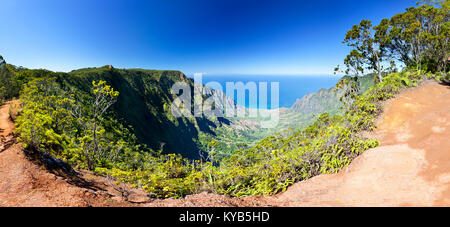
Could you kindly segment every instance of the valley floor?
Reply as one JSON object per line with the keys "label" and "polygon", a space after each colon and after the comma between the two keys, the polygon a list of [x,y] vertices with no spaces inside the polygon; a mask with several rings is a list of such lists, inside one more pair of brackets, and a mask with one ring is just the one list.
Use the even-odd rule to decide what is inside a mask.
{"label": "valley floor", "polygon": [[[81,170],[79,176],[68,177],[49,172],[26,158],[19,143],[2,152],[0,144],[0,206],[224,206],[228,207],[233,206],[450,206],[450,87],[429,80],[418,87],[409,89],[385,104],[385,110],[378,122],[376,131],[368,134],[381,140],[381,146],[367,151],[354,160],[350,165],[336,174],[321,175],[293,185],[286,191],[275,196],[235,198],[207,193],[188,196],[184,199],[151,200],[140,190],[130,188],[126,185],[116,185],[113,180],[96,176]],[[1,134],[2,138],[6,138],[13,128],[8,112],[9,104],[0,108],[0,128],[5,129]],[[3,144],[8,139],[1,139]]]}

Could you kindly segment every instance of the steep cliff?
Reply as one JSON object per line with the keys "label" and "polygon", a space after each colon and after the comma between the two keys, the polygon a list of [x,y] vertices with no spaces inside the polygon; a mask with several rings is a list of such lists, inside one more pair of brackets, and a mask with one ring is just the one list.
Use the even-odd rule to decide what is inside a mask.
{"label": "steep cliff", "polygon": [[[291,110],[304,114],[309,114],[307,115],[315,114],[319,114],[325,112],[334,113],[338,113],[342,105],[339,100],[340,96],[344,93],[344,89],[336,89],[336,87],[333,87],[329,89],[321,89],[314,93],[308,94],[303,97],[299,99],[292,105]],[[361,93],[367,91],[374,83],[372,75],[366,75],[358,79]]]}

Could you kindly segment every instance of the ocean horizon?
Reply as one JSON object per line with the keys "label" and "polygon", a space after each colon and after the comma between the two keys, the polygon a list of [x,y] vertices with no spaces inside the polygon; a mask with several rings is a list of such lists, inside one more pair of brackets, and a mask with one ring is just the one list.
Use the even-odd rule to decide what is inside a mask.
{"label": "ocean horizon", "polygon": [[[314,93],[323,88],[326,89],[332,88],[343,76],[331,75],[239,75],[235,74],[227,75],[209,75],[207,74],[202,76],[202,84],[206,84],[210,82],[216,82],[220,83],[223,89],[222,92],[226,93],[226,82],[242,82],[246,84],[249,82],[255,82],[258,86],[260,82],[267,82],[268,90],[267,100],[268,99],[267,109],[276,109],[270,104],[271,95],[270,82],[279,82],[279,104],[278,108],[290,108],[296,101],[296,100],[301,98],[308,94]],[[238,105],[244,106],[247,108],[260,108],[259,101],[257,105],[249,105],[249,95],[247,90],[245,104],[236,100],[237,93],[235,90],[234,97],[228,96],[235,100]]]}

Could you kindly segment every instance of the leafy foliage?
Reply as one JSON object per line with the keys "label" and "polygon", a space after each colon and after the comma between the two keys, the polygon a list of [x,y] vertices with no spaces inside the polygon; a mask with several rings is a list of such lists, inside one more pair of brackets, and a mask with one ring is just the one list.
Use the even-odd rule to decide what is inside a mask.
{"label": "leafy foliage", "polygon": [[[216,150],[220,144],[213,139],[206,144],[209,153],[206,160],[190,161],[178,155],[151,151],[138,143],[132,133],[111,117],[113,113],[108,111],[120,94],[103,81],[91,83],[90,94],[72,87],[65,90],[53,74],[33,79],[25,85],[21,96],[22,110],[17,120],[17,132],[26,147],[61,159],[76,167],[92,169],[101,174],[109,175],[119,180],[147,190],[152,196],[158,198],[179,197],[205,190],[236,196],[263,194],[273,194],[284,190],[293,183],[304,180],[321,173],[335,173],[364,151],[378,145],[378,141],[359,136],[362,130],[370,130],[374,128],[374,120],[381,111],[380,102],[392,97],[402,89],[417,85],[420,80],[434,75],[423,76],[420,72],[391,73],[363,94],[356,94],[343,115],[322,114],[308,127],[302,130],[287,130],[264,139],[252,148],[243,143],[228,157],[224,157],[218,162]],[[77,101],[78,96],[84,97],[87,101],[83,102]],[[347,76],[344,80],[352,79]]]}
{"label": "leafy foliage", "polygon": [[[0,56],[0,101],[20,96],[22,104],[16,122],[16,132],[26,148],[61,159],[73,166],[91,170],[144,189],[155,198],[179,197],[206,190],[234,196],[254,195],[258,194],[269,195],[285,190],[289,185],[322,173],[336,173],[364,151],[379,145],[379,141],[363,137],[361,131],[375,129],[375,120],[382,110],[382,102],[393,97],[403,89],[416,86],[424,79],[446,80],[450,76],[447,72],[449,17],[448,12],[449,1],[427,1],[373,27],[370,21],[364,20],[350,30],[344,41],[354,49],[345,60],[347,76],[338,83],[337,89],[345,89],[341,100],[345,104],[341,114],[321,113],[309,126],[302,129],[288,129],[263,139],[255,145],[239,140],[232,148],[236,151],[226,155],[219,153],[223,145],[212,136],[211,128],[221,124],[221,119],[188,118],[174,119],[167,111],[174,97],[169,93],[173,82],[182,81],[194,85],[179,71],[124,70],[107,67],[76,70],[69,73],[56,73],[45,70],[30,70],[7,65]],[[407,70],[388,73],[381,65],[383,59],[397,58],[407,66]],[[193,155],[168,154],[167,149],[173,151],[181,148],[180,143],[190,150],[202,147],[209,153],[199,152],[200,160],[192,161]],[[368,68],[380,79],[367,90],[361,87],[361,76]],[[237,138],[259,137],[258,133],[243,135],[233,131],[227,136]]]}
{"label": "leafy foliage", "polygon": [[[347,32],[344,42],[352,48],[344,61],[346,68],[342,71],[347,75],[358,76],[364,74],[366,70],[376,73],[380,81],[388,73],[396,70],[395,62],[399,62],[403,64],[408,68],[413,69],[444,73],[448,72],[448,61],[450,50],[449,40],[450,24],[450,0],[438,1],[429,0],[418,2],[418,6],[408,8],[405,12],[394,15],[391,19],[383,19],[378,26],[373,26],[371,21],[366,20],[362,20],[359,25],[355,25]],[[335,70],[340,71],[339,65]]]}
{"label": "leafy foliage", "polygon": [[19,95],[20,87],[20,82],[19,82],[15,73],[15,67],[6,63],[6,62],[1,55],[0,58],[0,105],[6,100],[8,100],[18,96]]}
{"label": "leafy foliage", "polygon": [[[273,194],[286,189],[290,185],[298,181],[304,180],[321,173],[335,173],[343,167],[347,165],[357,156],[367,149],[378,146],[379,142],[375,140],[365,138],[360,135],[361,131],[375,129],[374,120],[381,111],[381,102],[393,97],[402,89],[417,85],[420,80],[428,78],[419,72],[404,72],[402,73],[393,73],[386,76],[384,81],[375,85],[362,95],[357,95],[343,116],[337,115],[333,116],[327,113],[321,114],[316,121],[304,130],[295,131],[289,130],[267,138],[263,140],[254,147],[237,151],[229,158],[222,160],[221,165],[210,169],[213,180],[212,186],[216,192],[236,196],[260,194]],[[427,77],[433,77],[429,73]]]}

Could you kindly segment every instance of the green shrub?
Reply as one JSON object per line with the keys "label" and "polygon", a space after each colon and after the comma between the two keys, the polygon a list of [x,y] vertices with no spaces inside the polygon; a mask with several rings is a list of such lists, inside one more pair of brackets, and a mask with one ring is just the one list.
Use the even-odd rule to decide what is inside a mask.
{"label": "green shrub", "polygon": [[[192,162],[177,155],[164,155],[159,152],[147,152],[145,147],[137,145],[136,138],[117,121],[107,117],[100,122],[98,133],[100,137],[99,147],[103,155],[96,155],[93,164],[97,173],[107,175],[136,187],[144,188],[154,198],[180,198],[186,195],[206,190],[237,197],[258,194],[268,195],[283,191],[289,186],[299,181],[305,180],[322,173],[335,173],[350,163],[353,159],[366,150],[378,146],[379,141],[362,137],[360,132],[366,130],[374,130],[376,117],[382,112],[382,102],[393,97],[403,89],[417,85],[422,79],[437,78],[432,74],[423,74],[419,72],[403,72],[388,74],[382,82],[376,84],[363,94],[355,96],[343,115],[322,114],[308,127],[302,130],[287,130],[261,140],[258,144],[249,148],[242,146],[230,155],[221,159],[220,163],[213,164],[209,162],[203,163],[199,161]],[[89,113],[92,107],[86,104],[80,106],[69,93],[61,89],[54,79],[47,77],[33,79],[25,86],[22,96],[23,109],[17,120],[17,132],[26,147],[50,154],[80,168],[88,168],[83,144],[90,144],[92,135],[89,131],[84,130],[84,120],[74,114],[74,108],[84,113]],[[216,143],[207,144],[211,150],[216,150]],[[90,118],[89,114],[84,114],[85,118]],[[79,90],[75,95],[82,95]]]}

